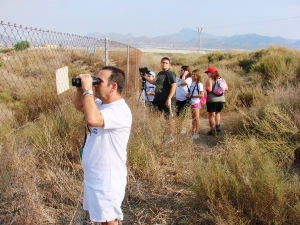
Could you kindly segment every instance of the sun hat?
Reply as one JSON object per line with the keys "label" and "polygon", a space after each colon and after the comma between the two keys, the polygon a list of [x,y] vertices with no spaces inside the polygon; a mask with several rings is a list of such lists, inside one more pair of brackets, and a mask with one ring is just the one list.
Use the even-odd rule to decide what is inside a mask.
{"label": "sun hat", "polygon": [[212,67],[208,67],[208,69],[203,73],[210,73],[208,72],[213,73],[217,71],[216,68]]}
{"label": "sun hat", "polygon": [[151,74],[155,79],[155,72],[151,71],[148,73]]}

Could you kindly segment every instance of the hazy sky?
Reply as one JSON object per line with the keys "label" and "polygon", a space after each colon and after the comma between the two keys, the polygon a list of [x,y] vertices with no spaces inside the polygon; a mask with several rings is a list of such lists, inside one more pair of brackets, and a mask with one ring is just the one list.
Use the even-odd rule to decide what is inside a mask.
{"label": "hazy sky", "polygon": [[245,34],[254,33],[273,37],[278,36],[293,39],[300,39],[300,0],[185,0],[73,0],[0,0],[0,21],[35,28],[73,34],[86,35],[93,32],[104,33],[114,32],[122,34],[126,34],[130,33],[135,36],[140,36],[155,37],[178,32],[184,28],[191,28],[196,30],[196,27],[203,27],[202,32],[221,36],[231,36],[235,34]]}

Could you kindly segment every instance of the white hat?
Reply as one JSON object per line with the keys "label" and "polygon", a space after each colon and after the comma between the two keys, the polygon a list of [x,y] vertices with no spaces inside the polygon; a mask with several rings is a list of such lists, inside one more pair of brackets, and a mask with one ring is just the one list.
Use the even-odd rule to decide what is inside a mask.
{"label": "white hat", "polygon": [[155,78],[156,75],[155,74],[153,71],[150,71],[149,74],[150,74]]}

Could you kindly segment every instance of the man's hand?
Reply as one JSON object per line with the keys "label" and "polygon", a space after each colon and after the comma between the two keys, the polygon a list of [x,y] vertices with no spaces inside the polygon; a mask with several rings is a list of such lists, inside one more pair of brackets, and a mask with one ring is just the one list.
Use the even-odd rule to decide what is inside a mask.
{"label": "man's hand", "polygon": [[90,74],[81,74],[76,77],[81,79],[81,85],[82,83],[81,87],[83,91],[88,90],[92,90],[93,88],[93,84],[92,86],[93,80]]}
{"label": "man's hand", "polygon": [[171,99],[168,98],[165,103],[166,108],[167,107],[170,107],[171,105]]}

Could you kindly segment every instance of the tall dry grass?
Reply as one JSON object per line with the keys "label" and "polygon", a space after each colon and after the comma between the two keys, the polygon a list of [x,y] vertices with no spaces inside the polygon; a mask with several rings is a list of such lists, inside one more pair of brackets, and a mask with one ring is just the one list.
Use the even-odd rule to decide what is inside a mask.
{"label": "tall dry grass", "polygon": [[200,207],[199,211],[206,217],[207,211],[210,216],[210,221],[215,224],[298,224],[300,212],[299,203],[299,178],[297,174],[283,170],[274,159],[272,154],[269,154],[261,140],[254,136],[240,139],[232,136],[227,136],[225,143],[225,147],[217,152],[213,158],[207,159],[205,156],[200,158],[195,164],[196,176],[194,189],[197,194]]}
{"label": "tall dry grass", "polygon": [[[76,127],[83,127],[84,124],[80,124],[80,118],[69,105],[68,113],[63,115],[59,113],[45,116],[41,116],[39,120],[34,123],[16,131],[15,135],[11,135],[1,141],[1,174],[0,178],[1,200],[2,206],[0,210],[0,221],[4,224],[34,224],[55,223],[63,224],[72,217],[79,201],[80,201],[82,190],[82,172],[77,150],[80,143],[83,132]],[[73,138],[77,136],[77,140]]]}
{"label": "tall dry grass", "polygon": [[[300,207],[299,172],[294,163],[296,149],[300,149],[299,130],[300,121],[299,100],[299,60],[297,51],[274,46],[268,49],[249,53],[233,51],[226,53],[194,54],[190,55],[168,54],[172,61],[172,69],[177,73],[182,64],[188,65],[193,69],[205,70],[209,66],[216,66],[229,85],[229,90],[226,96],[226,106],[221,115],[227,119],[222,121],[225,131],[221,139],[215,142],[217,146],[207,145],[205,138],[202,142],[193,142],[190,138],[190,112],[179,118],[175,118],[172,124],[173,142],[168,142],[170,131],[168,124],[160,114],[149,112],[138,99],[139,90],[132,90],[126,99],[132,111],[134,120],[128,147],[128,182],[124,207],[128,208],[124,223],[151,224],[299,224]],[[26,72],[32,76],[35,90],[15,82],[20,79],[25,82],[31,80],[26,76],[21,76],[24,71],[9,65],[0,68],[1,74],[11,74],[11,89],[1,86],[0,104],[10,113],[9,120],[2,120],[0,150],[0,192],[0,224],[57,224],[80,223],[76,215],[81,206],[82,186],[82,173],[78,151],[83,141],[84,125],[81,114],[74,109],[72,102],[74,95],[73,89],[57,98],[54,82],[49,79],[42,79],[34,76],[35,72]],[[95,58],[74,53],[67,56],[73,61],[69,65],[70,78],[79,73],[95,71],[101,66]],[[143,57],[142,66],[147,66],[150,70],[159,71],[162,54],[146,53]],[[264,81],[269,75],[254,68],[266,68],[266,60],[272,72],[272,84],[266,88]],[[21,65],[31,62],[29,58],[25,60],[22,52],[15,55],[9,51],[10,56]],[[124,66],[123,54],[114,54],[115,65]],[[271,65],[270,56],[280,59],[275,65]],[[40,54],[41,60],[47,61],[46,55]],[[39,69],[47,78],[47,70]],[[200,114],[206,117],[205,106]],[[286,62],[287,54],[292,58]],[[49,66],[53,58],[49,57]],[[288,73],[281,72],[288,68]],[[278,63],[282,59],[286,63]],[[162,202],[162,199],[171,203]]]}
{"label": "tall dry grass", "polygon": [[96,54],[92,56],[83,51],[57,49],[52,51],[39,49],[7,53],[4,57],[5,61],[0,73],[3,79],[0,85],[1,123],[0,131],[1,137],[1,167],[0,187],[1,193],[0,224],[64,224],[70,221],[77,209],[82,196],[82,171],[78,151],[83,142],[84,124],[81,116],[74,108],[72,102],[74,98],[74,88],[58,96],[56,91],[55,76],[55,69],[68,65],[70,78],[82,73],[89,73],[102,67],[100,55]]}
{"label": "tall dry grass", "polygon": [[[300,149],[299,114],[299,108],[300,100],[298,86],[300,81],[296,77],[300,61],[297,51],[284,49],[291,59],[288,63],[283,59],[281,48],[271,47],[262,53],[282,60],[269,61],[269,64],[265,64],[266,57],[261,55],[261,60],[252,66],[250,72],[259,65],[276,69],[270,70],[274,74],[270,79],[273,85],[269,85],[267,90],[261,88],[267,84],[262,81],[271,74],[261,73],[261,82],[255,79],[242,88],[236,87],[236,93],[242,90],[243,94],[238,94],[236,99],[244,100],[244,104],[232,104],[234,108],[232,119],[227,120],[227,133],[225,137],[223,147],[212,157],[202,156],[196,163],[195,168],[195,190],[198,196],[202,214],[215,224],[299,224],[299,214],[300,210],[299,199],[299,170],[294,168],[295,156],[295,151]],[[289,72],[283,74],[290,62],[295,62],[293,67],[290,67]]]}
{"label": "tall dry grass", "polygon": [[[217,52],[208,55],[208,60],[212,66],[216,66],[222,75],[228,82],[230,89],[226,96],[226,106],[224,112],[229,118],[226,122],[226,133],[223,143],[213,155],[204,152],[198,159],[194,160],[194,190],[198,197],[199,214],[201,215],[203,223],[220,224],[299,224],[299,214],[300,210],[299,197],[299,170],[294,168],[295,152],[300,149],[299,114],[299,64],[300,60],[298,51],[280,47],[272,46],[268,49],[247,54],[239,54],[232,58],[229,54]],[[246,68],[240,67],[240,62],[252,63]],[[178,56],[180,63],[190,65]],[[204,66],[200,62],[199,67]]]}

